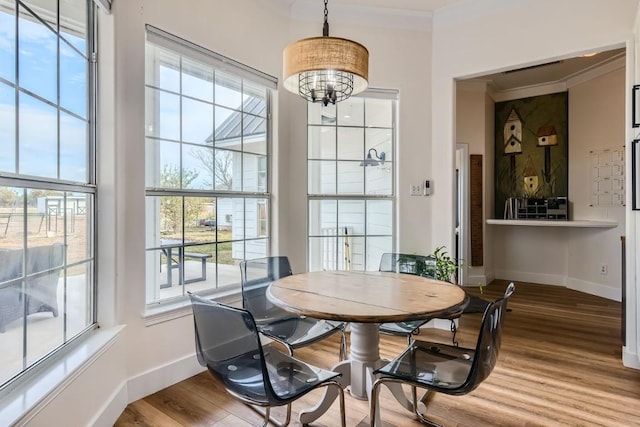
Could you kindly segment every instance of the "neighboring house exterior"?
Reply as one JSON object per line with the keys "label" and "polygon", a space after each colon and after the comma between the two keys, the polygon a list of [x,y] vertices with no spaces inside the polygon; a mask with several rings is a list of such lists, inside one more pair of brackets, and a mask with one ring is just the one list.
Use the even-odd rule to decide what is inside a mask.
{"label": "neighboring house exterior", "polygon": [[[206,144],[215,144],[217,154],[221,155],[225,169],[214,176],[217,188],[226,190],[267,191],[266,154],[268,149],[267,144],[265,120],[261,118],[266,115],[266,104],[257,98],[249,98],[242,104],[242,112],[234,111],[215,128],[214,133],[206,139]],[[268,232],[266,226],[269,210],[265,199],[249,199],[244,204],[242,200],[218,198],[216,215],[217,227],[226,227],[232,229],[232,240],[248,237],[265,237]],[[233,241],[232,246],[232,258],[238,260],[262,257],[267,251],[264,240],[258,241]],[[245,215],[248,220],[244,229]],[[242,168],[232,166],[241,164]],[[222,181],[228,184],[219,185]]]}

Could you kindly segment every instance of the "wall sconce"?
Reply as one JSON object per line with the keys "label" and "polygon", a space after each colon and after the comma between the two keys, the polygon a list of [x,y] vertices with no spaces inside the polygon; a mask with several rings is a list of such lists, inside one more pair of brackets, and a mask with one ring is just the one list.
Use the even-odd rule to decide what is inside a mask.
{"label": "wall sconce", "polygon": [[[376,148],[370,148],[367,154],[366,159],[360,162],[360,166],[377,166],[384,163],[386,157],[385,152],[380,152],[379,156]],[[373,151],[375,158],[371,155]]]}

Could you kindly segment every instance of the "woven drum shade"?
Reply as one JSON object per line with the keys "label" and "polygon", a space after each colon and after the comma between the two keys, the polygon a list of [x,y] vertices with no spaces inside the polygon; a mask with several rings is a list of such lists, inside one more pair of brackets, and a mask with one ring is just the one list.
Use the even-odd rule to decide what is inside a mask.
{"label": "woven drum shade", "polygon": [[283,56],[284,82],[285,88],[312,101],[311,89],[322,92],[324,88],[319,80],[326,79],[337,90],[338,101],[365,90],[368,85],[368,51],[362,44],[346,39],[326,36],[303,39],[291,44],[285,48]]}

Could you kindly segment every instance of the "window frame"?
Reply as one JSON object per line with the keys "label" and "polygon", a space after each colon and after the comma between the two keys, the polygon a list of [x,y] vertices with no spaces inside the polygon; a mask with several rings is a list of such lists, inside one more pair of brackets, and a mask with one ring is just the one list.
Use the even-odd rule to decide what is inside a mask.
{"label": "window frame", "polygon": [[[59,281],[63,280],[64,301],[67,297],[66,288],[68,270],[77,266],[86,265],[86,286],[89,302],[85,308],[86,325],[76,331],[67,331],[68,323],[63,321],[62,343],[48,350],[34,361],[27,363],[23,354],[23,367],[20,372],[0,385],[0,397],[13,390],[33,375],[58,360],[98,326],[98,256],[97,252],[98,222],[97,144],[98,80],[97,70],[98,40],[97,22],[98,12],[93,0],[86,0],[86,15],[83,22],[86,26],[86,46],[83,52],[69,40],[63,20],[66,14],[61,15],[60,2],[55,3],[56,11],[37,10],[20,0],[15,3],[15,71],[14,82],[0,76],[0,82],[15,92],[15,151],[14,171],[0,171],[0,187],[21,189],[22,209],[26,211],[28,191],[36,190],[63,192],[62,205],[67,209],[67,198],[79,194],[86,196],[85,215],[92,220],[86,225],[85,257],[80,260],[69,260],[68,251],[64,251]],[[37,176],[20,172],[20,139],[19,134],[21,106],[19,100],[22,95],[26,95],[55,109],[57,131],[56,138],[56,176]],[[20,37],[18,21],[30,18],[35,23],[52,32],[56,39],[56,100],[52,101],[21,85],[19,77]],[[81,181],[69,180],[62,176],[61,113],[83,121],[86,127],[86,133],[83,141],[86,145],[85,162],[85,179]],[[61,59],[63,55],[61,46],[79,53],[85,64],[86,90],[85,94],[86,118],[64,105],[61,96]],[[66,212],[64,217],[63,244],[68,248],[67,219]],[[22,247],[33,248],[25,232]],[[59,317],[67,316],[61,306]],[[56,21],[55,26],[50,22],[52,18]],[[25,12],[30,15],[26,18],[22,16]],[[23,338],[23,352],[26,345]],[[26,227],[26,215],[23,221]]]}
{"label": "window frame", "polygon": [[[226,189],[217,187],[214,173],[214,186],[210,189],[198,189],[184,188],[182,183],[178,188],[163,188],[149,187],[145,182],[145,200],[149,201],[151,197],[176,196],[184,199],[200,197],[209,199],[215,203],[217,224],[214,240],[206,243],[214,245],[215,275],[210,287],[196,291],[201,295],[221,295],[240,290],[239,269],[237,282],[220,284],[218,270],[219,264],[218,249],[221,244],[233,244],[242,243],[242,259],[247,259],[247,243],[255,241],[259,248],[264,241],[265,254],[269,255],[271,247],[271,161],[273,140],[272,135],[272,117],[273,93],[277,87],[276,78],[152,26],[146,25],[147,43],[160,47],[178,56],[182,65],[183,58],[200,63],[212,68],[215,76],[212,82],[214,86],[218,85],[218,73],[222,72],[225,76],[240,79],[240,93],[244,98],[254,84],[264,90],[266,110],[264,114],[265,146],[265,154],[251,149],[245,150],[245,137],[244,120],[248,117],[262,118],[262,115],[244,109],[246,99],[243,99],[239,109],[232,110],[241,115],[241,128],[239,136],[243,142],[240,148],[211,145],[214,152],[221,150],[240,157],[238,174],[234,166],[233,172],[234,188],[237,175],[241,183],[239,188]],[[217,229],[222,222],[232,223],[235,228],[234,213],[225,215],[219,212],[219,199],[230,199],[233,206],[241,200],[243,207],[242,228],[241,237],[220,240]],[[187,286],[182,286],[182,294],[174,296],[150,298],[149,292],[153,291],[159,295],[156,283],[149,276],[149,262],[147,258],[146,267],[146,280],[147,296],[145,300],[146,311],[153,311],[154,307],[169,306],[186,298]],[[257,215],[255,236],[248,237],[248,219],[247,213],[252,200],[256,200],[256,211],[260,203],[266,204],[267,232],[265,236],[261,234]],[[245,169],[247,155],[254,156],[256,160],[255,180],[257,184],[248,190],[244,190],[250,169]],[[262,158],[266,158],[265,187],[261,186],[258,167]],[[183,253],[189,250],[184,230],[187,219],[181,218],[183,233]],[[221,106],[214,95],[211,104],[214,109]],[[190,143],[181,136],[176,142],[182,146]],[[146,252],[161,249],[145,243]],[[181,98],[188,97],[181,88],[175,94]],[[151,86],[145,80],[145,88],[162,89],[156,86]],[[184,164],[180,162],[180,175],[184,170]],[[181,284],[185,281],[184,272],[179,280]],[[149,223],[145,235],[148,243]],[[181,129],[183,111],[181,107],[180,111]],[[156,141],[163,141],[163,137],[157,136]],[[214,122],[213,134],[217,133]],[[185,72],[181,65],[179,73]],[[145,159],[149,155],[145,148]],[[184,263],[184,257],[177,261]],[[232,257],[236,248],[232,247]]]}
{"label": "window frame", "polygon": [[[364,242],[363,247],[363,267],[366,271],[377,270],[379,265],[367,265],[367,251],[366,238],[371,237],[391,237],[391,251],[395,250],[397,233],[396,215],[397,199],[396,183],[397,165],[396,161],[397,131],[398,91],[382,89],[369,89],[354,97],[382,100],[388,100],[392,102],[391,121],[391,150],[392,155],[391,190],[389,194],[367,194],[366,175],[363,175],[362,185],[363,190],[361,194],[340,193],[336,183],[335,193],[311,193],[310,174],[307,170],[307,226],[306,230],[307,246],[307,270],[310,271],[313,263],[312,259],[312,238],[328,237],[336,239],[336,254],[335,267],[340,266],[340,240],[345,238],[346,234],[341,234],[336,230],[336,235],[317,235],[311,233],[311,204],[316,201],[335,201],[337,205],[342,201],[361,201],[365,204],[364,221],[364,233],[348,236],[352,238],[362,238]],[[391,235],[370,235],[367,231],[367,207],[368,201],[387,200],[391,201],[392,230]],[[363,142],[366,149],[366,129],[385,129],[378,127],[368,127],[364,122],[362,126],[347,125],[341,126],[337,122],[332,126],[336,128],[336,152],[334,160],[337,164],[340,160],[338,153],[338,129],[342,127],[363,129]],[[310,157],[309,146],[309,128],[325,126],[325,124],[309,123],[309,111],[307,111],[307,137],[306,141],[307,159],[307,169],[310,161],[317,161],[322,159]],[[336,209],[336,226],[339,226],[339,209]],[[339,174],[337,166],[336,167],[336,179]],[[346,264],[351,265],[351,258]],[[309,109],[312,104],[307,104]],[[335,105],[339,108],[339,103]]]}

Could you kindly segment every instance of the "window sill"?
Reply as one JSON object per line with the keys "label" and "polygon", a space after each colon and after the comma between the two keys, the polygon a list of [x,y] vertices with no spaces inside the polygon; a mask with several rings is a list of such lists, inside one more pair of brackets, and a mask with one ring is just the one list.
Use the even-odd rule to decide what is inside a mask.
{"label": "window sill", "polygon": [[56,390],[60,390],[73,381],[89,366],[114,344],[125,327],[125,325],[104,329],[98,329],[94,331],[67,352],[62,352],[54,360],[46,361],[44,365],[35,369],[28,378],[15,385],[10,385],[6,395],[0,399],[0,425],[13,425],[20,422],[28,422],[29,418],[57,396]]}
{"label": "window sill", "polygon": [[[189,298],[184,298],[173,302],[165,303],[147,307],[142,317],[146,326],[150,326],[187,316],[192,314],[191,304]],[[241,306],[241,289],[234,289],[229,291],[206,295],[201,295],[202,297],[213,299],[218,302],[235,306]]]}

